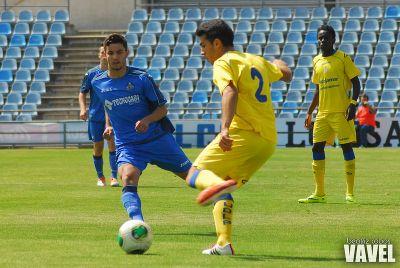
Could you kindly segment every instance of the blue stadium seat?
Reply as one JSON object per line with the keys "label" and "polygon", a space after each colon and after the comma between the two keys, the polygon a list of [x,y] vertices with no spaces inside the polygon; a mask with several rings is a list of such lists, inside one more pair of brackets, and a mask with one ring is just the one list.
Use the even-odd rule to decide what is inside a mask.
{"label": "blue stadium seat", "polygon": [[171,93],[175,92],[175,85],[174,81],[170,80],[163,80],[160,82],[159,89],[163,92],[167,92]]}
{"label": "blue stadium seat", "polygon": [[389,64],[388,63],[387,57],[383,55],[373,56],[371,67],[374,66],[380,67],[384,67],[384,68],[388,67]]}
{"label": "blue stadium seat", "polygon": [[302,44],[303,42],[303,40],[301,32],[288,32],[286,40],[286,44],[287,43]]}
{"label": "blue stadium seat", "polygon": [[68,10],[62,9],[58,9],[60,10],[56,10],[54,17],[54,21],[57,22],[62,22],[66,23],[69,22],[70,18]]}
{"label": "blue stadium seat", "polygon": [[147,33],[145,34],[143,34],[141,38],[140,46],[155,46],[157,43],[156,35],[155,34],[151,34]]}
{"label": "blue stadium seat", "polygon": [[399,79],[400,77],[400,66],[393,66],[389,68],[387,74],[386,78],[389,79],[397,79],[395,78]]}
{"label": "blue stadium seat", "polygon": [[149,68],[147,71],[148,73],[153,79],[156,83],[159,83],[161,80],[161,73],[160,69],[154,68]]}
{"label": "blue stadium seat", "polygon": [[139,42],[137,34],[133,33],[129,33],[131,34],[126,34],[125,38],[126,38],[128,46],[130,46],[134,47],[138,46]]}
{"label": "blue stadium seat", "polygon": [[[184,104],[189,103],[189,98],[187,92],[176,92],[174,95],[171,105],[173,103],[180,103]],[[171,108],[171,106],[168,107]],[[188,82],[190,81],[185,81]]]}
{"label": "blue stadium seat", "polygon": [[304,44],[301,49],[300,56],[305,55],[309,56],[313,56],[317,54],[317,46],[314,44]]}
{"label": "blue stadium seat", "polygon": [[187,21],[183,24],[181,32],[183,33],[187,33],[194,34],[197,28],[197,23],[194,21]]}
{"label": "blue stadium seat", "polygon": [[399,6],[391,5],[386,7],[384,17],[387,18],[392,18],[396,19],[400,18],[400,8]]}
{"label": "blue stadium seat", "polygon": [[9,46],[12,47],[25,47],[26,45],[26,40],[25,35],[13,35],[11,38]]}
{"label": "blue stadium seat", "polygon": [[175,56],[170,58],[168,67],[170,68],[183,69],[185,65],[184,64],[184,60],[183,58],[178,56]]}
{"label": "blue stadium seat", "polygon": [[[0,82],[0,100],[1,98],[2,100],[2,96],[1,95],[4,94],[8,94],[9,90],[8,87],[8,83],[6,82]],[[1,75],[1,71],[0,69],[0,73]],[[0,79],[1,81],[1,76]]]}
{"label": "blue stadium seat", "polygon": [[304,99],[304,103],[308,104],[312,102],[314,95],[315,94],[314,91],[308,90],[310,91],[307,91]]}
{"label": "blue stadium seat", "polygon": [[144,31],[144,27],[142,22],[138,21],[134,21],[129,24],[127,33],[130,34],[134,33],[135,34],[142,34]]}
{"label": "blue stadium seat", "polygon": [[265,46],[264,52],[263,56],[279,56],[280,54],[280,49],[278,44],[269,44]]}
{"label": "blue stadium seat", "polygon": [[400,53],[400,42],[398,42],[395,46],[393,52],[394,57],[395,55],[399,55]]}
{"label": "blue stadium seat", "polygon": [[180,31],[179,23],[176,21],[167,21],[169,22],[165,23],[164,28],[164,33],[167,33],[178,34]]}
{"label": "blue stadium seat", "polygon": [[279,114],[278,118],[293,119],[295,117],[295,113],[284,111],[283,111]]}
{"label": "blue stadium seat", "polygon": [[2,22],[15,23],[16,19],[16,16],[14,11],[12,10],[6,10],[1,13],[1,17],[0,19]]}
{"label": "blue stadium seat", "polygon": [[248,41],[247,40],[247,34],[243,33],[236,33],[235,32],[234,37],[233,43],[236,45],[247,45]]}
{"label": "blue stadium seat", "polygon": [[0,35],[0,46],[1,48],[6,47],[8,46],[8,42],[7,37],[6,35]]}
{"label": "blue stadium seat", "polygon": [[245,7],[240,10],[239,19],[240,20],[254,20],[255,18],[255,12],[254,8],[250,7]]}
{"label": "blue stadium seat", "polygon": [[166,19],[166,17],[165,10],[162,8],[158,9],[152,9],[149,20],[150,21],[149,23],[153,21],[165,21]]}
{"label": "blue stadium seat", "polygon": [[252,29],[252,27],[250,21],[244,20],[238,22],[235,32],[236,31],[237,33],[241,32],[244,33],[248,34],[246,33],[251,33]]}
{"label": "blue stadium seat", "polygon": [[273,13],[271,8],[269,7],[264,7],[260,9],[257,16],[257,20],[272,20],[273,18]]}
{"label": "blue stadium seat", "polygon": [[35,104],[23,104],[21,110],[22,110],[21,114],[35,116],[37,116],[37,108]]}
{"label": "blue stadium seat", "polygon": [[381,67],[371,67],[369,70],[368,74],[368,78],[384,79],[385,78],[385,74],[383,68]]}
{"label": "blue stadium seat", "polygon": [[[50,70],[49,71],[54,69],[54,64],[52,59],[50,58],[44,58],[40,60],[38,64],[38,70],[42,69],[46,70]],[[34,65],[34,60],[32,59],[23,59],[25,60],[32,61]],[[21,68],[22,66],[22,60],[21,62]]]}
{"label": "blue stadium seat", "polygon": [[310,16],[310,14],[307,8],[305,7],[296,7],[294,11],[293,19],[306,19],[308,20]]}
{"label": "blue stadium seat", "polygon": [[397,24],[396,20],[392,19],[384,19],[381,25],[381,31],[397,31]]}
{"label": "blue stadium seat", "polygon": [[263,56],[261,45],[259,44],[249,44],[246,49],[246,52],[249,53],[261,56],[262,54]]}
{"label": "blue stadium seat", "polygon": [[317,44],[317,33],[316,31],[314,32],[310,32],[306,33],[305,38],[305,39],[304,43],[307,44]]}
{"label": "blue stadium seat", "polygon": [[182,118],[182,119],[187,120],[197,120],[199,115],[197,114],[191,113],[187,113],[183,115]]}
{"label": "blue stadium seat", "polygon": [[289,91],[287,94],[285,102],[286,101],[291,101],[299,103],[303,102],[302,101],[302,96],[300,91],[294,90],[293,91]]}
{"label": "blue stadium seat", "polygon": [[27,84],[25,82],[19,81],[17,81],[13,83],[11,87],[11,92],[23,94],[27,93]]}
{"label": "blue stadium seat", "polygon": [[6,23],[2,22],[0,24],[0,35],[10,35],[12,32],[10,23]]}
{"label": "blue stadium seat", "polygon": [[364,91],[380,91],[381,89],[381,81],[379,79],[373,78],[368,78],[366,81],[364,88]]}
{"label": "blue stadium seat", "polygon": [[375,55],[391,55],[392,53],[392,52],[391,48],[390,43],[379,43],[379,41],[375,49]]}
{"label": "blue stadium seat", "polygon": [[66,32],[64,23],[58,22],[53,22],[55,23],[51,24],[49,34],[55,34],[64,35]]}
{"label": "blue stadium seat", "polygon": [[208,99],[207,92],[205,91],[195,91],[192,96],[192,103],[199,103],[204,104],[208,103]]}
{"label": "blue stadium seat", "polygon": [[25,49],[24,56],[22,57],[27,58],[34,58],[36,59],[40,57],[39,48],[37,47],[28,47]]}
{"label": "blue stadium seat", "polygon": [[[184,114],[184,107],[183,103],[187,103],[185,102],[174,102],[175,98],[174,97],[172,103],[169,104],[168,111],[170,114],[168,116],[171,114],[175,114],[180,115]],[[181,99],[181,95],[180,96],[179,94],[177,99],[179,100]],[[186,94],[181,92],[180,94],[184,94]],[[188,100],[187,94],[186,97]]]}
{"label": "blue stadium seat", "polygon": [[[6,104],[11,104],[22,105],[22,95],[20,93],[16,93],[10,92],[12,93],[9,93],[6,100]],[[3,108],[4,110],[4,107]]]}
{"label": "blue stadium seat", "polygon": [[8,70],[0,70],[0,82],[12,82],[13,80],[12,71]]}
{"label": "blue stadium seat", "polygon": [[282,60],[287,64],[289,68],[291,68],[295,67],[295,61],[293,56],[282,56],[281,59]]}
{"label": "blue stadium seat", "polygon": [[48,33],[48,31],[47,24],[43,22],[38,22],[34,24],[32,28],[32,34],[36,34],[47,35]]}
{"label": "blue stadium seat", "polygon": [[292,10],[290,8],[286,8],[282,7],[284,8],[279,8],[277,9],[275,18],[278,19],[285,19],[290,20],[292,17]]}
{"label": "blue stadium seat", "polygon": [[217,8],[206,8],[204,12],[203,21],[205,21],[209,20],[218,19],[219,17],[219,12]]}
{"label": "blue stadium seat", "polygon": [[342,44],[352,44],[354,45],[358,43],[358,36],[356,32],[344,32],[342,38]]}
{"label": "blue stadium seat", "polygon": [[197,21],[201,20],[201,10],[198,8],[190,8],[186,10],[185,20],[188,21]]}
{"label": "blue stadium seat", "polygon": [[222,97],[220,93],[216,91],[214,91],[211,95],[210,99],[210,103],[220,103],[222,101]]}
{"label": "blue stadium seat", "polygon": [[237,12],[236,8],[232,7],[225,7],[227,8],[223,8],[221,14],[221,19],[226,20],[230,20],[232,21],[237,20]]}
{"label": "blue stadium seat", "polygon": [[142,57],[135,57],[132,62],[131,66],[134,67],[142,69],[146,69],[148,68],[147,59],[148,58]]}
{"label": "blue stadium seat", "polygon": [[370,61],[368,56],[364,55],[357,55],[356,57],[355,55],[354,62],[357,67],[368,68],[370,67]]}
{"label": "blue stadium seat", "polygon": [[282,32],[272,32],[269,34],[268,43],[269,44],[283,44],[284,42],[284,38]]}
{"label": "blue stadium seat", "polygon": [[379,31],[379,23],[377,19],[366,19],[363,25],[363,32],[375,32]]}
{"label": "blue stadium seat", "polygon": [[[305,78],[298,78],[294,79],[290,82],[289,91],[298,91],[305,92],[306,90],[306,85],[304,79]],[[307,72],[308,74],[308,71]]]}
{"label": "blue stadium seat", "polygon": [[369,102],[370,104],[371,102],[374,106],[378,104],[379,100],[378,91],[365,91],[364,93],[368,96]]}
{"label": "blue stadium seat", "polygon": [[[304,103],[306,102],[302,103],[300,107],[301,107],[301,108],[298,115],[297,114],[297,118],[306,118],[307,116],[307,112],[309,105],[309,103]],[[315,114],[315,112],[312,113]]]}
{"label": "blue stadium seat", "polygon": [[376,44],[377,40],[375,32],[371,32],[373,31],[369,32],[364,32],[361,34],[360,43],[365,43]]}
{"label": "blue stadium seat", "polygon": [[282,51],[282,56],[298,56],[299,53],[298,46],[297,44],[285,44]]}
{"label": "blue stadium seat", "polygon": [[201,79],[197,81],[196,86],[196,91],[212,92],[212,84],[210,80],[202,79]]}
{"label": "blue stadium seat", "polygon": [[400,80],[397,78],[393,78],[395,79],[386,79],[384,83],[384,87],[383,89],[384,91],[389,90],[400,91]]}
{"label": "blue stadium seat", "polygon": [[360,6],[354,6],[356,7],[351,7],[349,10],[348,18],[351,19],[363,19],[365,16],[363,8]]}
{"label": "blue stadium seat", "polygon": [[310,56],[300,56],[298,59],[297,63],[297,67],[302,67],[311,68],[313,66],[312,57]]}
{"label": "blue stadium seat", "polygon": [[42,54],[42,58],[57,58],[58,56],[57,48],[55,47],[44,47]]}
{"label": "blue stadium seat", "polygon": [[26,82],[30,82],[31,80],[31,74],[29,70],[22,69],[24,70],[19,70],[15,73],[15,77],[14,81]]}
{"label": "blue stadium seat", "polygon": [[62,39],[60,35],[56,35],[52,34],[54,35],[48,35],[46,43],[46,46],[53,46],[57,47],[62,45]]}
{"label": "blue stadium seat", "polygon": [[16,35],[14,34],[25,35],[29,35],[30,33],[30,31],[29,24],[24,22],[20,22],[15,25],[13,34]]}
{"label": "blue stadium seat", "polygon": [[184,80],[188,80],[192,81],[194,80],[198,80],[198,74],[196,69],[184,69],[182,73],[182,75],[181,79]]}
{"label": "blue stadium seat", "polygon": [[298,109],[297,109],[299,105],[298,104],[297,102],[292,102],[288,101],[290,102],[285,101],[282,106],[282,110],[281,114],[282,112],[285,113],[293,113],[291,114],[296,115],[298,113]]}
{"label": "blue stadium seat", "polygon": [[164,72],[164,80],[175,81],[175,82],[179,80],[180,78],[179,72],[178,69],[174,68],[167,68]]}
{"label": "blue stadium seat", "polygon": [[324,7],[315,7],[317,8],[313,8],[312,12],[311,19],[327,19],[328,17],[328,13],[326,8]]}
{"label": "blue stadium seat", "polygon": [[383,101],[379,102],[377,109],[378,107],[378,113],[384,113],[393,114],[394,112],[394,106],[393,102],[381,102]]}
{"label": "blue stadium seat", "polygon": [[260,32],[256,32],[256,33],[251,34],[249,44],[264,44],[266,43],[266,39],[265,34]]}
{"label": "blue stadium seat", "polygon": [[392,44],[395,43],[395,36],[393,32],[391,31],[383,31],[385,32],[381,32],[379,35],[378,43],[388,43]]}
{"label": "blue stadium seat", "polygon": [[179,114],[171,113],[169,112],[167,115],[170,120],[179,120]]}
{"label": "blue stadium seat", "polygon": [[254,32],[261,32],[266,33],[270,31],[270,26],[268,22],[269,21],[257,21],[254,25]]}
{"label": "blue stadium seat", "polygon": [[[237,44],[235,45],[234,46],[234,50],[241,52],[244,52],[243,45],[239,45]],[[207,63],[209,61],[206,61],[206,65]]]}
{"label": "blue stadium seat", "polygon": [[361,73],[358,77],[360,81],[361,84],[362,82],[363,81],[367,78],[366,72],[367,74],[366,69],[367,68],[359,68],[360,72]]}
{"label": "blue stadium seat", "polygon": [[184,17],[184,14],[182,9],[180,8],[173,8],[168,11],[168,16],[167,21],[182,21]]}
{"label": "blue stadium seat", "polygon": [[271,31],[272,32],[287,32],[288,29],[286,21],[285,21],[281,19],[277,19],[272,22]]}
{"label": "blue stadium seat", "polygon": [[273,102],[282,103],[283,101],[283,96],[282,91],[278,90],[271,90],[271,101]]}
{"label": "blue stadium seat", "polygon": [[278,80],[280,81],[278,81],[271,83],[271,90],[275,90],[284,91],[286,92],[287,90],[287,86],[286,82],[282,81]]}
{"label": "blue stadium seat", "polygon": [[345,24],[344,31],[347,32],[357,32],[361,31],[361,25],[359,20],[357,19],[349,19]]}
{"label": "blue stadium seat", "polygon": [[2,62],[1,70],[7,70],[16,71],[18,67],[17,68],[17,63],[16,59],[7,58],[9,59],[4,59]]}
{"label": "blue stadium seat", "polygon": [[18,20],[16,21],[21,22],[25,22],[29,23],[33,22],[33,14],[31,10],[23,10],[21,11],[20,11],[18,15]]}
{"label": "blue stadium seat", "polygon": [[[140,57],[145,57],[147,58],[152,57],[152,48],[149,46],[139,46],[137,49],[137,56]],[[162,55],[158,55],[156,56],[160,56]],[[156,49],[157,51],[157,48]]]}
{"label": "blue stadium seat", "polygon": [[384,102],[390,102],[397,103],[398,101],[397,93],[396,91],[392,91],[386,90],[387,91],[383,91],[381,97],[381,101]]}
{"label": "blue stadium seat", "polygon": [[6,103],[3,107],[3,109],[2,116],[6,116],[5,121],[12,121],[12,116],[17,116],[18,114],[18,112],[14,110],[18,110],[18,105],[13,103],[9,104]]}
{"label": "blue stadium seat", "polygon": [[329,19],[328,23],[327,24],[333,27],[336,33],[339,33],[343,31],[343,28],[341,20],[337,19]]}
{"label": "blue stadium seat", "polygon": [[349,43],[343,43],[339,46],[339,50],[340,50],[351,56],[355,55],[354,54],[354,48],[353,44]]}
{"label": "blue stadium seat", "polygon": [[202,79],[206,79],[211,80],[213,79],[213,72],[211,68],[204,68],[201,72],[200,78]]}
{"label": "blue stadium seat", "polygon": [[217,115],[221,114],[221,107],[222,107],[221,103],[220,103],[211,102],[206,104],[206,110],[205,112],[209,114]]}
{"label": "blue stadium seat", "polygon": [[345,19],[346,17],[346,12],[344,8],[345,7],[339,7],[335,6],[337,7],[333,7],[330,12],[330,19]]}
{"label": "blue stadium seat", "polygon": [[187,46],[185,45],[176,45],[174,49],[173,50],[173,56],[175,56],[188,57],[189,55],[189,51]]}
{"label": "blue stadium seat", "polygon": [[187,114],[202,114],[203,112],[203,107],[202,103],[198,103],[194,102],[195,103],[191,102],[193,103],[189,103],[187,107],[188,109],[186,113]]}
{"label": "blue stadium seat", "polygon": [[192,34],[186,33],[182,33],[178,35],[177,41],[177,45],[184,45],[191,46],[193,45],[193,41]]}
{"label": "blue stadium seat", "polygon": [[42,35],[40,35],[32,34],[29,38],[29,40],[27,46],[30,47],[28,46],[40,47],[44,46],[44,40]]}
{"label": "blue stadium seat", "polygon": [[193,56],[195,57],[190,57],[187,62],[186,67],[187,68],[198,69],[202,69],[203,67],[203,65],[202,58],[197,56]]}
{"label": "blue stadium seat", "polygon": [[373,49],[371,44],[362,43],[358,45],[357,51],[357,55],[363,55],[372,56],[373,54]]}
{"label": "blue stadium seat", "polygon": [[43,82],[39,82],[33,81],[30,86],[30,92],[36,92],[40,94],[45,93],[46,91],[45,83]]}
{"label": "blue stadium seat", "polygon": [[51,22],[51,15],[50,10],[39,10],[36,14],[35,18],[35,22],[44,22],[48,23]]}
{"label": "blue stadium seat", "polygon": [[138,21],[142,22],[143,21],[147,21],[148,17],[148,14],[146,9],[136,9],[132,11],[131,21]]}
{"label": "blue stadium seat", "polygon": [[306,28],[304,20],[300,19],[296,19],[290,23],[289,32],[305,32],[306,30]]}
{"label": "blue stadium seat", "polygon": [[155,56],[151,59],[150,64],[150,68],[164,70],[166,67],[166,61],[164,57]]}
{"label": "blue stadium seat", "polygon": [[26,97],[25,102],[25,104],[33,104],[40,105],[41,103],[41,95],[39,93],[35,92],[29,92]]}
{"label": "blue stadium seat", "polygon": [[158,21],[151,21],[147,24],[146,28],[145,33],[148,33],[161,34],[162,30],[161,23]]}
{"label": "blue stadium seat", "polygon": [[383,17],[383,11],[381,7],[379,6],[372,6],[367,9],[367,13],[366,18],[369,19],[369,18],[380,19]]}
{"label": "blue stadium seat", "polygon": [[21,58],[21,48],[19,47],[9,47],[6,51],[5,58]]}
{"label": "blue stadium seat", "polygon": [[318,20],[311,20],[308,26],[308,27],[307,31],[310,32],[317,32],[317,30],[320,26],[324,24],[322,20],[316,19]]}
{"label": "blue stadium seat", "polygon": [[32,119],[31,115],[25,114],[19,114],[21,115],[17,115],[16,120],[16,121],[21,122],[28,122],[32,121]]}

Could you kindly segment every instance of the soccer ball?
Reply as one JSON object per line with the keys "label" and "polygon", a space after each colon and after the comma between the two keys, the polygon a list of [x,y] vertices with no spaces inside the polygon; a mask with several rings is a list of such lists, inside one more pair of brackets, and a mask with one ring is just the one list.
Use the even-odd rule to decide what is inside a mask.
{"label": "soccer ball", "polygon": [[151,246],[153,237],[151,228],[148,224],[140,220],[129,220],[120,227],[117,239],[119,245],[126,253],[131,254],[142,254],[148,250]]}

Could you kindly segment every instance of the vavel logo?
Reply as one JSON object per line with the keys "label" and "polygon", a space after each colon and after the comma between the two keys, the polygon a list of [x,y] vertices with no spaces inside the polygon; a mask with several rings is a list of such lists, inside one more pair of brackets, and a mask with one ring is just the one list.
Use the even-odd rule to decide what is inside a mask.
{"label": "vavel logo", "polygon": [[105,105],[108,110],[112,110],[112,102],[111,102],[107,100],[105,100]]}
{"label": "vavel logo", "polygon": [[389,240],[375,239],[370,240],[368,239],[351,239],[347,238],[347,242],[344,245],[344,250],[346,262],[351,263],[355,262],[358,263],[367,263],[365,262],[374,263],[395,263],[394,250],[393,246]]}

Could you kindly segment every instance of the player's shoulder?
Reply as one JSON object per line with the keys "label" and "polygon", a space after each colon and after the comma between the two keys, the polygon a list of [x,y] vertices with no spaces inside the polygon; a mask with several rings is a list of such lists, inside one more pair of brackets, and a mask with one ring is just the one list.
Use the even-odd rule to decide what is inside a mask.
{"label": "player's shoulder", "polygon": [[313,58],[313,64],[315,64],[324,57],[322,55],[321,53],[317,55]]}
{"label": "player's shoulder", "polygon": [[94,82],[108,77],[108,75],[107,71],[106,71],[99,69],[100,70],[91,74],[93,74],[92,78],[92,82]]}

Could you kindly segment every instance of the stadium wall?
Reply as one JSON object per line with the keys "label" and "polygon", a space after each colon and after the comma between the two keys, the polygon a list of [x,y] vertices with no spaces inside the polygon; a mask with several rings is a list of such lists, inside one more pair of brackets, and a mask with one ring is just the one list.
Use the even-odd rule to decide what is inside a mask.
{"label": "stadium wall", "polygon": [[[90,144],[87,133],[87,122],[73,121],[71,122],[39,123],[0,123],[0,147],[32,146],[73,146]],[[185,148],[198,147],[200,148],[205,146],[213,139],[220,129],[220,120],[172,120],[176,129],[175,136],[178,143]],[[285,119],[277,118],[278,140],[278,146],[283,147],[301,147],[310,146],[312,141],[312,134],[304,129],[304,119]],[[400,121],[387,118],[380,118],[377,121],[376,136],[368,136],[371,147],[400,147]]]}

